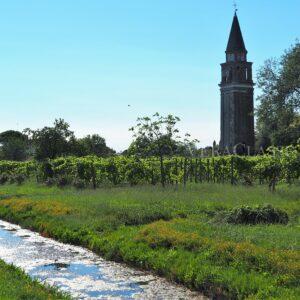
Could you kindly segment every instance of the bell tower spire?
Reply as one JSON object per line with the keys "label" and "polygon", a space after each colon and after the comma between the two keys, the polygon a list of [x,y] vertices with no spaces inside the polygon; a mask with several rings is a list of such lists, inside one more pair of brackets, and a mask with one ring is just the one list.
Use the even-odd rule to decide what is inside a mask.
{"label": "bell tower spire", "polygon": [[247,61],[247,52],[241,30],[237,14],[235,9],[234,15],[228,41],[225,53],[226,53],[226,62],[221,65],[222,72],[220,85],[221,95],[221,135],[220,148],[229,150],[231,152],[239,143],[246,147],[250,147],[252,152],[254,149],[254,121],[253,94],[254,84],[252,80],[252,63]]}
{"label": "bell tower spire", "polygon": [[227,46],[226,51],[227,54],[238,52],[243,53],[247,53],[247,50],[246,50],[243,38],[238,19],[236,12],[235,12],[229,37]]}

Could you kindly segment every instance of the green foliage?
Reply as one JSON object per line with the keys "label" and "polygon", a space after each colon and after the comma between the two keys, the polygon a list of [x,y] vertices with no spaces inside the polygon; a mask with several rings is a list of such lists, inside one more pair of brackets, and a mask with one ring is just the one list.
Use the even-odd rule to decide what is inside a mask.
{"label": "green foliage", "polygon": [[92,134],[94,135],[88,135],[85,137],[78,139],[73,138],[71,142],[72,146],[71,147],[71,153],[76,156],[82,156],[93,155],[102,157],[106,157],[115,154],[115,151],[108,147],[107,147],[105,139],[97,134]]}
{"label": "green foliage", "polygon": [[142,156],[154,156],[173,155],[176,144],[177,135],[179,131],[176,127],[177,123],[181,120],[177,117],[172,115],[162,116],[157,113],[151,117],[143,117],[137,119],[137,125],[129,129],[134,132],[136,150],[136,154],[140,154]]}
{"label": "green foliage", "polygon": [[22,299],[43,300],[46,299],[52,300],[57,299],[71,299],[70,297],[57,291],[56,289],[41,285],[38,281],[33,280],[27,275],[22,271],[14,266],[5,264],[1,259],[0,262],[0,298],[3,299],[15,300]]}
{"label": "green foliage", "polygon": [[176,127],[177,122],[181,120],[178,117],[171,115],[165,117],[160,115],[157,113],[152,116],[152,119],[149,117],[138,118],[137,121],[138,122],[136,126],[129,129],[134,132],[135,141],[134,144],[134,153],[138,155],[145,156],[154,156],[159,157],[160,165],[160,180],[163,187],[166,183],[166,176],[163,161],[165,155],[173,155],[176,145],[177,133],[178,135],[179,131]]}
{"label": "green foliage", "polygon": [[[45,127],[36,130],[26,129],[23,131],[29,136],[29,142],[33,150],[36,159],[42,161],[49,159],[54,159],[61,156],[74,155],[79,156],[94,155],[103,157],[115,154],[115,151],[106,146],[105,139],[97,134],[87,136],[83,138],[77,139],[74,134],[70,129],[70,125],[62,119],[56,119],[52,127]],[[13,157],[11,160],[15,160]]]}
{"label": "green foliage", "polygon": [[226,214],[225,221],[233,224],[245,224],[254,225],[263,223],[266,224],[287,224],[289,219],[287,213],[281,209],[275,208],[271,205],[267,205],[265,206],[258,206],[253,208],[248,206],[244,206],[232,209],[231,211]]}
{"label": "green foliage", "polygon": [[3,174],[0,174],[0,184],[6,184],[4,183],[8,182],[9,179],[9,175],[5,173],[1,173]]}
{"label": "green foliage", "polygon": [[69,130],[69,124],[62,119],[56,119],[52,127],[45,127],[41,129],[35,130],[26,129],[25,131],[28,135],[35,149],[35,157],[39,160],[47,159],[48,158],[53,159],[59,156],[65,155],[70,153],[70,146],[69,141],[74,137],[74,133]]}
{"label": "green foliage", "polygon": [[45,181],[49,179],[54,177],[54,173],[53,168],[51,162],[47,161],[44,161],[38,165],[38,174],[41,175],[41,181]]}
{"label": "green foliage", "polygon": [[142,158],[134,156],[114,156],[106,158],[92,156],[82,157],[65,157],[39,162],[32,161],[24,162],[20,162],[0,161],[0,174],[4,174],[3,181],[5,176],[14,176],[22,173],[26,178],[34,177],[39,182],[59,182],[62,178],[66,178],[66,184],[70,184],[76,181],[82,181],[86,187],[100,187],[106,185],[125,185],[150,184],[154,185],[162,180],[163,175],[165,185],[177,185],[181,183],[185,185],[189,182],[199,183],[204,182],[223,183],[230,182],[233,184],[241,183],[247,185],[262,184],[266,183],[273,192],[278,182],[296,183],[300,177],[300,145],[280,148],[269,148],[269,152],[263,155],[250,157],[242,156],[223,156],[208,158],[199,158],[165,157],[162,164],[161,158],[151,157]]}
{"label": "green foliage", "polygon": [[150,117],[137,118],[137,125],[129,129],[135,133],[133,135],[135,139],[129,148],[126,154],[142,157],[159,157],[160,177],[161,186],[165,186],[168,174],[166,172],[164,163],[165,157],[181,154],[187,156],[192,156],[196,151],[195,143],[199,141],[196,140],[190,141],[190,135],[186,134],[183,141],[180,140],[179,131],[176,127],[180,119],[174,115],[162,116],[157,113]]}
{"label": "green foliage", "polygon": [[17,174],[10,176],[10,183],[17,183],[19,185],[23,184],[25,182],[26,178],[27,177],[23,174]]}
{"label": "green foliage", "polygon": [[[21,186],[13,185],[2,185],[0,189],[0,217],[20,224],[67,243],[71,243],[84,246],[110,259],[127,262],[140,268],[149,269],[170,279],[203,292],[211,297],[225,297],[229,299],[296,299],[300,292],[297,287],[299,270],[299,232],[298,228],[299,204],[299,185],[279,185],[275,192],[270,194],[265,186],[248,187],[206,183],[196,184],[188,182],[185,188],[179,186],[177,189],[168,186],[164,189],[158,186],[108,187],[96,190],[89,189],[79,190],[67,187],[63,189],[30,183]],[[255,207],[259,205],[263,207],[266,202],[288,213],[290,220],[287,226],[280,224],[260,224],[253,226],[238,224],[218,223],[214,221],[215,215],[221,211],[228,211],[244,205]],[[68,168],[63,159],[53,163],[54,169],[59,167]]]}
{"label": "green foliage", "polygon": [[300,108],[300,44],[298,41],[282,56],[280,60],[268,59],[258,73],[258,87],[262,90],[262,94],[258,97],[259,103],[257,112],[258,146],[266,147],[271,144],[277,146],[295,144],[300,136],[300,116],[299,114]]}
{"label": "green foliage", "polygon": [[29,148],[28,137],[20,132],[11,130],[0,133],[0,159],[9,160],[21,161],[26,159],[27,157],[28,159],[29,152]]}

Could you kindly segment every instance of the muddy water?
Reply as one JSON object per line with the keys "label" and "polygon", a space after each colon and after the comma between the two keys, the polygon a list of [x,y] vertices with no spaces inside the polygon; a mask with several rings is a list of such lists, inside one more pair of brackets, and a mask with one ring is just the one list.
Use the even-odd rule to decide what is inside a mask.
{"label": "muddy water", "polygon": [[83,248],[57,242],[51,239],[45,238],[36,233],[23,229],[20,227],[0,220],[0,258],[8,263],[12,263],[21,268],[32,277],[36,278],[43,282],[59,287],[62,290],[68,292],[76,299],[205,299],[204,297],[183,287],[171,283],[163,279],[146,272],[136,270],[117,263],[107,261],[87,250]]}

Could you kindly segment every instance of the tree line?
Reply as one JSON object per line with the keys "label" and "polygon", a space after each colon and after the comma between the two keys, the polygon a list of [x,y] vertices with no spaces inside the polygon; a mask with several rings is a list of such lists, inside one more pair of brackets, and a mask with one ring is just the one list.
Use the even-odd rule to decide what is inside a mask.
{"label": "tree line", "polygon": [[0,159],[7,160],[20,161],[32,158],[39,160],[48,159],[46,158],[53,159],[57,157],[71,155],[80,157],[82,156],[93,155],[105,157],[115,154],[115,151],[107,146],[104,138],[97,134],[89,135],[82,138],[76,138],[73,131],[70,130],[69,124],[62,119],[57,119],[51,127],[46,126],[40,129],[34,130],[28,128],[21,132],[11,130],[0,133]]}

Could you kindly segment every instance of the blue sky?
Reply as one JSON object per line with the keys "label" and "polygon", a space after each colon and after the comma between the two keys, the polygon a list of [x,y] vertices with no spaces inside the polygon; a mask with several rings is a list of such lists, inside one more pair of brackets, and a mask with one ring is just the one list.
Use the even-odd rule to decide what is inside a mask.
{"label": "blue sky", "polygon": [[[181,118],[180,128],[201,141],[201,145],[207,145],[219,140],[219,97],[220,63],[224,61],[224,53],[233,16],[232,0],[204,1],[200,0],[15,0],[1,1],[0,8],[0,132],[9,129],[39,128],[53,123],[54,119],[60,117],[68,121],[78,137],[91,133],[98,133],[106,138],[108,145],[118,150],[126,148],[132,139],[129,130],[138,116],[150,115],[158,111],[162,114],[173,113]],[[300,35],[300,0],[239,0],[238,5],[238,15],[248,53],[248,59],[254,62],[254,73],[265,59],[281,55]]]}

